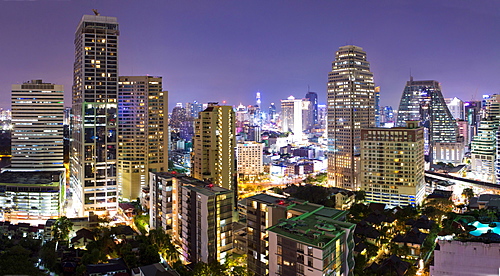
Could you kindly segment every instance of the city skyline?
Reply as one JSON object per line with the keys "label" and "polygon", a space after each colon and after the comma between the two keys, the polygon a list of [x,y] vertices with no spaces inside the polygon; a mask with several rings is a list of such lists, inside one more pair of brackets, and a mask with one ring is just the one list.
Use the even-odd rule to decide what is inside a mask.
{"label": "city skyline", "polygon": [[[498,39],[492,32],[499,21],[493,16],[500,8],[500,3],[484,0],[480,6],[467,1],[421,1],[417,3],[349,1],[331,2],[326,1],[277,3],[259,1],[245,2],[213,2],[207,3],[150,1],[139,3],[129,3],[117,6],[117,0],[98,3],[78,3],[71,1],[2,1],[1,7],[10,11],[0,18],[4,36],[16,38],[2,40],[0,44],[4,52],[1,59],[0,90],[6,96],[12,84],[20,84],[31,79],[43,79],[52,83],[61,83],[65,88],[65,106],[71,106],[71,95],[74,30],[78,23],[76,19],[96,8],[102,15],[122,18],[123,33],[120,40],[120,75],[151,75],[164,77],[164,89],[171,91],[169,111],[178,102],[191,102],[226,101],[229,105],[253,104],[256,91],[261,91],[263,108],[288,96],[303,97],[310,90],[318,93],[319,104],[326,103],[326,73],[338,47],[351,44],[363,47],[368,53],[376,85],[381,87],[381,105],[397,106],[410,71],[417,80],[435,79],[442,84],[444,97],[457,96],[463,100],[480,99],[482,94],[497,94],[498,81],[495,77],[499,69],[493,57],[499,55],[493,51]],[[8,108],[10,104],[7,97],[2,97],[0,107]],[[356,20],[352,20],[353,13],[347,12],[356,7]]]}

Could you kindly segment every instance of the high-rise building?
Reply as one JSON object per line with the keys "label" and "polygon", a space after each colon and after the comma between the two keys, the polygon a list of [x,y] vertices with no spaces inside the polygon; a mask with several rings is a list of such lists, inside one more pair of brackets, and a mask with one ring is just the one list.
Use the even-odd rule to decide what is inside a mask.
{"label": "high-rise building", "polygon": [[195,123],[195,134],[193,138],[193,150],[191,160],[191,176],[198,179],[203,180],[233,191],[237,195],[236,177],[237,177],[235,154],[236,141],[235,136],[235,114],[231,106],[224,106],[217,103],[209,103],[209,106],[203,111],[199,113],[199,116]]}
{"label": "high-rise building", "polygon": [[311,101],[311,111],[310,116],[311,116],[309,125],[307,127],[308,129],[312,129],[314,126],[318,125],[318,97],[316,92],[311,92],[309,91],[305,96],[305,98],[309,100],[310,103]]}
{"label": "high-rise building", "polygon": [[453,118],[463,120],[464,118],[464,110],[465,112],[464,106],[464,102],[458,98],[456,97],[452,98],[445,98],[445,101],[448,108],[453,117]]}
{"label": "high-rise building", "polygon": [[435,80],[414,81],[412,76],[407,83],[403,92],[399,106],[396,124],[397,127],[404,127],[407,121],[419,121],[420,125],[424,127],[425,149],[426,155],[433,156],[432,150],[436,143],[457,143],[458,131],[457,123],[450,112],[445,102],[441,92],[441,85]]}
{"label": "high-rise building", "polygon": [[64,120],[63,86],[49,83],[45,83],[41,80],[34,80],[18,85],[12,85],[12,122],[13,126],[11,143],[12,155],[11,166],[8,170],[33,171],[49,171],[47,170],[59,171],[64,170],[63,161],[63,118]]}
{"label": "high-rise building", "polygon": [[360,47],[349,45],[340,47],[336,54],[335,60],[332,64],[332,70],[328,75],[327,99],[328,103],[328,147],[329,151],[328,158],[328,184],[334,186],[351,190],[359,189],[359,159],[360,151],[361,129],[375,126],[375,86],[373,80],[373,74],[370,70],[370,65],[366,58],[366,52]]}
{"label": "high-rise building", "polygon": [[71,158],[71,185],[79,202],[74,203],[82,206],[79,210],[82,215],[91,211],[97,212],[116,211],[118,203],[117,166],[117,140],[118,124],[117,120],[118,110],[118,38],[119,34],[117,18],[97,15],[84,15],[77,27],[75,35],[75,53],[73,95],[73,116]]}
{"label": "high-rise building", "polygon": [[125,200],[134,200],[140,197],[142,189],[148,185],[149,172],[159,172],[168,171],[168,92],[162,90],[162,78],[150,76],[120,76],[119,81],[118,104],[118,119],[120,123],[120,130],[118,138],[118,182],[121,192],[121,197]]}
{"label": "high-rise building", "polygon": [[269,107],[268,116],[270,122],[274,122],[276,119],[276,107],[274,103],[271,103]]}
{"label": "high-rise building", "polygon": [[223,263],[232,251],[232,243],[233,192],[227,189],[184,175],[176,174],[164,173],[150,173],[150,209],[151,213],[150,224],[152,228],[163,228],[171,235],[174,243],[181,249],[181,253],[185,260],[193,263],[217,261]]}
{"label": "high-rise building", "polygon": [[464,103],[465,109],[465,119],[468,123],[469,127],[469,135],[470,139],[476,135],[478,126],[481,119],[481,102],[479,101],[470,101]]}
{"label": "high-rise building", "polygon": [[423,128],[418,126],[418,121],[407,122],[407,127],[383,128],[362,129],[361,152],[361,190],[364,190],[366,194],[366,200],[370,202],[382,203],[394,206],[418,205],[423,201],[425,192],[424,169],[424,155],[423,151],[424,143],[424,132]]}
{"label": "high-rise building", "polygon": [[375,126],[378,127],[382,127],[381,122],[380,97],[380,86],[376,86],[378,87],[375,87]]}
{"label": "high-rise building", "polygon": [[281,109],[282,131],[285,132],[292,132],[293,141],[301,141],[302,137],[303,127],[303,108],[302,99],[296,99],[292,95],[285,100],[281,100]]}

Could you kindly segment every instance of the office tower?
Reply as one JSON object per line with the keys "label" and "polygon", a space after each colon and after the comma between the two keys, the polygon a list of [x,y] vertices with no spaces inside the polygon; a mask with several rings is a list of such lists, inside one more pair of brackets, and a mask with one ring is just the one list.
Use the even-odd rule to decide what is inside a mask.
{"label": "office tower", "polygon": [[292,132],[292,141],[296,142],[302,140],[302,133],[303,129],[302,125],[303,108],[302,99],[295,99],[292,95],[285,100],[281,100],[281,108],[282,130],[284,132]]}
{"label": "office tower", "polygon": [[345,221],[346,211],[342,211],[322,206],[317,207],[296,217],[285,219],[273,226],[267,229],[269,243],[269,275],[275,276],[280,275],[294,276],[295,275],[352,275],[354,267],[354,254],[353,256],[354,242],[353,237],[355,224],[349,223]]}
{"label": "office tower", "polygon": [[450,111],[450,112],[454,119],[458,119],[463,120],[464,118],[464,110],[465,112],[464,106],[464,102],[458,98],[456,97],[452,98],[445,98],[445,101],[447,106]]}
{"label": "office tower", "polygon": [[310,103],[311,101],[311,116],[310,123],[307,127],[308,129],[312,129],[314,126],[318,125],[318,97],[316,92],[311,92],[309,91],[305,96],[305,98],[309,100]]}
{"label": "office tower", "polygon": [[150,220],[152,229],[161,227],[171,234],[173,241],[180,249],[185,260],[193,263],[217,261],[223,263],[228,255],[232,253],[232,236],[233,192],[206,182],[190,177],[166,173],[156,173],[150,172],[150,182],[151,200],[150,205],[151,215]]}
{"label": "office tower", "polygon": [[264,172],[263,161],[263,150],[264,144],[251,141],[245,141],[237,144],[236,151],[237,168],[239,177],[241,179],[256,179]]}
{"label": "office tower", "polygon": [[380,100],[380,87],[378,86],[376,87],[375,88],[375,127],[381,127],[381,119]]}
{"label": "office tower", "polygon": [[470,101],[464,103],[465,109],[465,120],[468,122],[469,126],[469,137],[472,137],[471,138],[477,134],[477,131],[478,125],[481,119],[481,102],[479,101]]}
{"label": "office tower", "polygon": [[140,197],[142,189],[148,186],[148,172],[160,172],[168,170],[168,92],[162,90],[162,78],[151,76],[120,76],[118,86],[118,120],[120,124],[120,130],[118,138],[118,182],[123,200],[134,200]]}
{"label": "office tower", "polygon": [[448,108],[441,93],[441,88],[439,83],[433,80],[419,81],[414,81],[411,76],[409,82],[407,82],[400,101],[396,124],[397,127],[404,127],[407,121],[420,121],[421,126],[424,126],[425,150],[426,155],[433,157],[433,148],[438,143],[457,143],[458,129],[456,122]]}
{"label": "office tower", "polygon": [[269,107],[268,116],[269,120],[272,122],[274,122],[276,119],[276,107],[274,103],[271,103]]}
{"label": "office tower", "polygon": [[327,97],[328,103],[328,147],[329,151],[328,160],[328,181],[329,185],[352,190],[359,189],[359,158],[360,151],[361,129],[375,126],[375,86],[373,80],[373,74],[370,70],[366,57],[366,52],[360,47],[349,45],[340,47],[336,54],[335,60],[332,64],[332,70],[328,75]]}
{"label": "office tower", "polygon": [[478,134],[474,137],[471,143],[471,171],[475,173],[475,178],[480,179],[483,181],[494,182],[496,181],[495,172],[495,166],[497,142],[498,122],[493,120],[483,119],[480,123],[478,130]]}
{"label": "office tower", "polygon": [[261,126],[262,120],[261,100],[261,94],[260,92],[256,92],[256,102],[254,115],[253,122],[256,125]]}
{"label": "office tower", "polygon": [[73,124],[71,152],[71,186],[76,196],[80,202],[73,204],[81,204],[80,215],[86,214],[91,211],[100,213],[117,210],[119,189],[116,181],[117,169],[117,145],[118,65],[117,55],[119,30],[116,18],[96,15],[84,15],[77,28],[75,35],[75,51],[73,97]]}
{"label": "office tower", "polygon": [[328,111],[327,106],[328,105],[320,104],[318,106],[318,122],[319,126],[323,129],[326,128],[327,124],[327,120],[328,114],[327,109]]}
{"label": "office tower", "polygon": [[185,104],[185,108],[188,115],[194,118],[197,118],[199,112],[203,111],[203,104],[196,102],[198,101],[193,101],[195,102],[189,103],[189,102]]}
{"label": "office tower", "polygon": [[393,127],[394,125],[394,112],[391,106],[385,106],[381,108],[380,120],[381,122],[381,127]]}
{"label": "office tower", "polygon": [[64,170],[63,161],[63,119],[64,115],[63,92],[63,86],[49,83],[45,83],[41,80],[34,80],[18,85],[12,85],[12,121],[13,127],[11,144],[12,154],[11,167],[9,170],[31,171]]}
{"label": "office tower", "polygon": [[424,132],[423,128],[418,126],[418,121],[408,122],[406,127],[382,128],[371,128],[362,130],[361,151],[361,190],[365,191],[367,201],[387,204],[393,206],[399,206],[410,205],[415,206],[421,204],[424,198],[425,191],[424,170]]}
{"label": "office tower", "polygon": [[236,175],[236,166],[234,150],[236,146],[235,131],[235,114],[231,106],[223,106],[214,102],[209,104],[205,110],[199,113],[199,116],[195,123],[195,134],[193,140],[193,150],[191,160],[191,176],[198,179],[203,180],[233,191],[237,196]]}
{"label": "office tower", "polygon": [[500,162],[497,153],[498,134],[500,123],[500,95],[495,94],[483,98],[483,105],[482,116],[479,123],[477,133],[473,138],[471,142],[471,170],[475,177],[484,181],[496,183],[498,180],[495,171],[497,171],[500,177]]}

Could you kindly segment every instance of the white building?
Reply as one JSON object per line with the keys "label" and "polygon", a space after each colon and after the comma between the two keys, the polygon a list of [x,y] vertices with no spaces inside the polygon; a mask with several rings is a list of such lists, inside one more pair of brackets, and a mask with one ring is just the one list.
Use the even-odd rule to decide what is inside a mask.
{"label": "white building", "polygon": [[445,240],[441,239],[438,241],[440,249],[434,251],[434,265],[430,267],[430,275],[433,276],[449,275],[458,276],[478,276],[499,275],[500,271],[500,243],[465,242],[453,240]]}
{"label": "white building", "polygon": [[282,130],[284,132],[293,132],[293,141],[297,142],[302,140],[303,124],[303,106],[302,99],[295,99],[292,95],[286,100],[281,100],[281,108]]}
{"label": "white building", "polygon": [[41,80],[33,80],[19,85],[12,85],[12,121],[13,127],[11,148],[12,146],[12,158],[10,171],[16,170],[25,171],[31,171],[64,170],[63,161],[63,130],[64,110],[63,95],[64,91],[63,86],[49,83],[45,83]]}
{"label": "white building", "polygon": [[456,97],[452,98],[445,98],[445,102],[447,106],[453,117],[453,118],[463,120],[464,118],[465,109],[464,106],[464,102],[458,98]]}

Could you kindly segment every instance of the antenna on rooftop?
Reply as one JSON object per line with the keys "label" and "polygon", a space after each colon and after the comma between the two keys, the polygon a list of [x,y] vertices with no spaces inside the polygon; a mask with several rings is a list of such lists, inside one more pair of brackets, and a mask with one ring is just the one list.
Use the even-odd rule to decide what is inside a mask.
{"label": "antenna on rooftop", "polygon": [[98,9],[92,9],[92,10],[96,16],[99,16],[101,14],[96,10]]}

